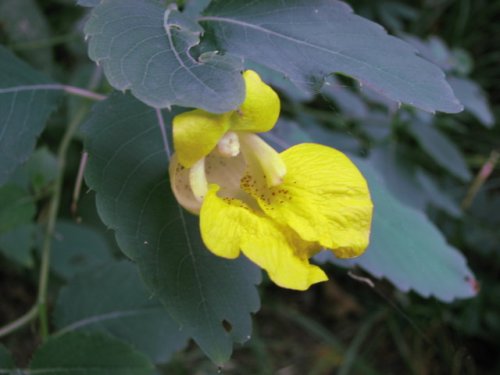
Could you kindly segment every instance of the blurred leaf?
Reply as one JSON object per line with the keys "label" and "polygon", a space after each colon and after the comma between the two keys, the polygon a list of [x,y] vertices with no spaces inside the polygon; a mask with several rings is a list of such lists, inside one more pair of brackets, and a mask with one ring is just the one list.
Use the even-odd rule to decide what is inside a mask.
{"label": "blurred leaf", "polygon": [[397,38],[388,36],[381,26],[353,14],[349,6],[339,1],[321,0],[258,0],[250,2],[239,0],[214,0],[200,19],[206,31],[205,36],[213,36],[222,50],[240,55],[246,59],[250,59],[281,73],[295,84],[302,87],[321,86],[324,78],[328,75],[336,72],[351,76],[396,101],[410,104],[428,111],[459,112],[461,107],[444,78],[444,74],[440,69],[415,55],[413,48]]}
{"label": "blurred leaf", "polygon": [[138,350],[146,354],[155,362],[166,362],[172,354],[187,344],[187,338],[176,323],[171,319],[165,309],[156,298],[152,298],[147,292],[136,268],[128,262],[124,261],[96,268],[90,269],[72,279],[66,287],[61,290],[54,314],[54,322],[57,329],[66,332],[75,330],[96,331],[104,331],[131,344]]}
{"label": "blurred leaf", "polygon": [[476,295],[474,276],[468,267],[465,259],[461,253],[446,243],[445,239],[439,231],[423,213],[402,204],[387,191],[380,179],[373,171],[369,163],[361,160],[354,160],[368,182],[374,205],[374,216],[372,226],[372,233],[369,247],[363,255],[357,258],[348,260],[342,260],[335,258],[331,252],[323,252],[320,256],[320,260],[328,260],[340,265],[348,267],[359,265],[373,275],[380,278],[385,277],[399,289],[403,291],[413,290],[425,297],[433,296],[443,301],[449,302],[457,298],[468,298]]}
{"label": "blurred leaf", "polygon": [[33,189],[35,195],[39,193],[55,180],[58,172],[57,161],[56,156],[46,148],[44,147],[38,149],[34,152],[26,163],[16,170],[12,176],[11,181],[12,181],[26,189]]}
{"label": "blurred leaf", "polygon": [[397,31],[402,31],[404,28],[404,21],[411,20],[415,20],[418,16],[418,11],[414,8],[405,4],[400,3],[396,2],[388,1],[386,2],[377,2],[376,5],[379,5],[378,9],[382,23],[392,30]]}
{"label": "blurred leaf", "polygon": [[169,107],[173,105],[202,108],[211,112],[220,113],[235,109],[244,99],[244,84],[240,73],[242,69],[241,60],[213,52],[204,53],[197,58],[191,55],[191,49],[199,43],[199,38],[203,30],[197,23],[176,10],[174,4],[167,8],[158,1],[152,0],[110,0],[95,6],[85,28],[85,34],[90,38],[89,47],[89,55],[92,60],[103,66],[105,74],[112,86],[119,90],[131,89],[134,96],[149,105],[159,108]]}
{"label": "blurred leaf", "polygon": [[321,90],[321,94],[324,95],[335,102],[343,114],[351,118],[358,119],[364,119],[368,114],[368,105],[362,100],[360,96],[352,91],[348,88],[343,86],[340,82],[332,77],[330,77]]}
{"label": "blurred leaf", "polygon": [[419,210],[424,210],[427,202],[426,196],[422,190],[415,177],[415,167],[406,156],[401,146],[393,142],[379,146],[371,150],[369,159],[369,163],[377,169],[378,173],[382,176],[386,186],[389,191],[402,202],[410,206]]}
{"label": "blurred leaf", "polygon": [[50,114],[55,109],[61,92],[51,90],[51,86],[47,85],[50,81],[42,75],[17,58],[4,48],[0,46],[0,185],[4,184],[8,179],[11,173],[21,164],[27,160],[33,151],[37,137],[41,133]]}
{"label": "blurred leaf", "polygon": [[256,63],[247,59],[245,61],[245,68],[257,71],[262,80],[267,83],[278,89],[292,101],[306,101],[314,99],[315,94],[314,90],[308,90],[293,84],[290,80],[286,79],[283,74],[273,70],[261,64]]}
{"label": "blurred leaf", "polygon": [[29,224],[17,227],[4,234],[0,235],[0,252],[10,259],[25,267],[32,268],[34,264],[33,260],[32,251],[34,245],[36,229],[35,225]]}
{"label": "blurred leaf", "polygon": [[458,203],[453,200],[446,192],[442,187],[438,185],[436,181],[427,173],[423,169],[419,168],[416,172],[416,179],[420,185],[426,193],[430,201],[437,207],[443,210],[453,217],[457,218],[461,217],[462,213]]}
{"label": "blurred leaf", "polygon": [[453,62],[451,58],[451,53],[447,46],[441,38],[437,36],[430,36],[427,40],[423,40],[413,35],[404,35],[404,39],[418,50],[419,54],[427,60],[437,65],[443,69],[443,70],[448,71],[453,68]]}
{"label": "blurred leaf", "polygon": [[[87,184],[96,191],[98,211],[104,223],[116,231],[117,241],[122,251],[138,264],[142,276],[152,293],[160,299],[170,314],[178,323],[186,334],[194,339],[213,361],[219,363],[229,359],[233,341],[243,342],[249,338],[251,333],[250,313],[259,310],[258,295],[254,285],[259,282],[260,274],[257,268],[244,259],[228,260],[213,256],[204,246],[200,238],[198,218],[184,211],[177,203],[171,191],[168,176],[169,149],[165,132],[154,109],[146,106],[128,95],[114,95],[96,106],[86,126],[86,145],[89,155],[86,177]],[[172,113],[164,112],[163,116],[167,125],[171,121]],[[223,320],[231,326],[230,334],[224,329]]]}
{"label": "blurred leaf", "polygon": [[153,375],[153,367],[146,357],[123,342],[109,336],[98,334],[67,333],[68,334],[50,339],[37,350],[30,365],[31,374],[84,375]]}
{"label": "blurred leaf", "polygon": [[93,7],[98,5],[101,1],[102,0],[77,0],[77,4],[86,7]]}
{"label": "blurred leaf", "polygon": [[4,374],[8,375],[11,374],[10,370],[13,370],[15,366],[12,358],[10,354],[4,346],[0,344],[0,374]]}
{"label": "blurred leaf", "polygon": [[57,274],[67,279],[78,273],[108,262],[112,259],[109,247],[106,241],[99,232],[89,227],[71,222],[59,221],[56,225],[55,232],[52,244],[52,256],[51,267]]}
{"label": "blurred leaf", "polygon": [[29,44],[35,44],[40,41],[50,39],[50,34],[49,25],[45,16],[35,0],[2,0],[0,3],[0,23],[1,27],[6,33],[11,44],[18,45],[19,52],[21,56],[31,63],[37,68],[45,71],[50,72],[53,63],[52,48],[37,48],[37,45],[29,46]]}
{"label": "blurred leaf", "polygon": [[36,212],[34,201],[32,196],[23,189],[14,185],[6,185],[0,188],[0,234],[5,233],[20,225],[30,223]]}
{"label": "blurred leaf", "polygon": [[463,181],[468,181],[472,177],[463,155],[458,147],[442,133],[431,123],[424,123],[413,121],[408,124],[408,129],[410,132],[416,139],[425,152],[434,159],[434,161],[449,172]]}
{"label": "blurred leaf", "polygon": [[464,106],[466,110],[473,114],[482,124],[488,127],[493,127],[495,120],[486,96],[478,84],[468,79],[455,77],[449,77],[448,81],[455,93],[455,94]]}

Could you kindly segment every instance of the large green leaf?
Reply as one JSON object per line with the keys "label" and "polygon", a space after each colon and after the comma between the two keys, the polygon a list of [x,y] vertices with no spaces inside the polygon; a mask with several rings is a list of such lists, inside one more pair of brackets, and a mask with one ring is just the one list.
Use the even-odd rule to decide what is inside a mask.
{"label": "large green leaf", "polygon": [[[85,146],[89,154],[86,178],[88,185],[96,191],[98,212],[105,224],[116,231],[116,238],[121,249],[138,264],[143,278],[153,294],[160,299],[169,313],[178,323],[187,335],[193,337],[205,352],[217,363],[227,360],[231,352],[233,341],[244,342],[251,334],[250,314],[259,308],[258,295],[254,285],[259,281],[260,274],[254,266],[244,259],[231,261],[216,257],[204,248],[200,236],[197,218],[180,208],[170,190],[168,175],[169,147],[163,118],[158,116],[159,112],[126,95],[114,95],[107,100],[97,105],[85,127],[86,137]],[[165,123],[170,124],[172,114],[164,111]],[[229,333],[224,328],[223,321],[232,326]]]}
{"label": "large green leaf", "polygon": [[0,46],[0,185],[4,184],[8,179],[10,175],[17,167],[28,159],[34,148],[36,139],[43,129],[49,115],[55,108],[61,93],[53,89],[57,86],[51,85],[48,79],[17,58],[7,50]]}
{"label": "large green leaf", "polygon": [[131,344],[137,349],[149,355],[154,362],[166,362],[172,353],[180,349],[186,344],[187,338],[176,323],[171,319],[159,301],[148,294],[140,278],[136,268],[128,262],[123,261],[118,263],[111,263],[104,266],[92,269],[75,277],[60,293],[54,313],[54,322],[58,330],[65,332],[76,330],[95,331],[104,331]]}
{"label": "large green leaf", "polygon": [[146,357],[125,343],[109,336],[98,334],[70,333],[50,340],[37,350],[30,365],[30,374],[49,375],[131,375],[153,375],[153,367]]}
{"label": "large green leaf", "polygon": [[199,19],[206,31],[205,35],[223,51],[240,55],[281,73],[297,85],[310,90],[313,83],[320,84],[327,75],[336,72],[351,76],[396,101],[410,104],[428,111],[459,112],[462,108],[444,78],[444,74],[439,68],[416,55],[414,49],[400,39],[387,35],[383,28],[376,24],[353,14],[351,8],[344,3],[332,0],[256,0],[251,2],[243,0],[214,0]]}
{"label": "large green leaf", "polygon": [[421,122],[414,121],[408,124],[408,129],[416,139],[424,151],[430,156],[442,167],[449,171],[450,173],[464,181],[470,180],[471,175],[463,155],[458,147],[451,141],[431,123]]}
{"label": "large green leaf", "polygon": [[[335,258],[331,252],[322,252],[315,258],[321,261],[331,261],[346,267],[358,265],[376,277],[385,277],[401,290],[406,291],[413,290],[423,296],[433,296],[444,301],[450,301],[456,298],[465,298],[473,296],[477,293],[475,280],[462,254],[456,249],[447,244],[444,237],[424,213],[403,204],[391,194],[374,170],[372,165],[365,160],[353,159],[368,182],[374,206],[374,213],[370,245],[363,255],[351,260],[342,260]],[[335,143],[335,135],[327,131],[321,131],[321,138],[311,137],[302,129],[290,123],[281,123],[289,129],[274,129],[276,134],[286,141],[291,134],[295,140],[301,132],[301,142],[317,141],[330,146]]]}
{"label": "large green leaf", "polygon": [[241,60],[213,52],[207,52],[196,58],[191,54],[191,49],[198,44],[202,29],[197,23],[176,10],[173,4],[167,8],[158,0],[106,0],[95,7],[85,27],[85,34],[90,38],[89,47],[89,57],[104,67],[105,74],[112,86],[120,90],[130,89],[135,96],[149,105],[160,108],[176,105],[203,108],[211,112],[223,112],[235,109],[244,99],[244,85],[241,76]]}

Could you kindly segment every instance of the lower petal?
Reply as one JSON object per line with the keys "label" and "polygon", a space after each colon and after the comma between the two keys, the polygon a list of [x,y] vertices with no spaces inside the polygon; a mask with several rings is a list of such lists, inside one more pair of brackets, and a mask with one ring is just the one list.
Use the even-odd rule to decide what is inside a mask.
{"label": "lower petal", "polygon": [[280,154],[286,165],[287,173],[282,184],[275,187],[267,188],[262,186],[253,193],[263,210],[274,219],[284,225],[288,225],[306,241],[318,242],[323,246],[333,250],[338,257],[348,258],[360,255],[368,246],[373,207],[366,181],[353,163],[342,153],[332,148],[316,144],[300,144],[289,149]]}
{"label": "lower petal", "polygon": [[[310,264],[306,255],[310,253],[310,244],[300,241],[296,242],[290,240],[293,236],[293,232],[287,234],[287,229],[276,225],[272,220],[261,213],[255,211],[249,206],[237,199],[217,197],[218,186],[212,184],[203,203],[200,214],[200,227],[203,240],[208,249],[218,256],[229,258],[236,258],[241,251],[252,261],[267,271],[272,281],[282,287],[299,290],[307,290],[311,284],[327,280],[327,276],[319,267]],[[293,246],[301,245],[306,249],[298,249]]]}

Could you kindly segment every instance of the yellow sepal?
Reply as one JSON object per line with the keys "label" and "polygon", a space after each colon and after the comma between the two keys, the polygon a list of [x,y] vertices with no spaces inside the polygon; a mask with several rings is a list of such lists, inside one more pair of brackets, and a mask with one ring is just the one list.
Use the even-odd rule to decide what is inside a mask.
{"label": "yellow sepal", "polygon": [[183,167],[188,168],[192,167],[196,162],[210,153],[229,128],[229,118],[231,113],[222,114],[214,114],[199,109],[183,113],[174,117],[173,122],[173,136],[174,146],[179,162]]}
{"label": "yellow sepal", "polygon": [[245,84],[246,94],[245,99],[239,109],[233,112],[230,119],[231,127],[232,131],[259,132],[266,132],[272,129],[276,123],[280,112],[280,101],[278,96],[274,90],[262,81],[259,75],[255,71],[248,70],[243,73]]}
{"label": "yellow sepal", "polygon": [[[318,267],[309,263],[308,259],[305,255],[310,253],[311,245],[299,240],[294,242],[293,238],[297,236],[289,228],[278,226],[269,218],[256,211],[239,199],[221,198],[217,196],[218,185],[210,185],[209,190],[203,202],[200,214],[200,227],[203,241],[210,251],[219,256],[232,259],[238,257],[241,249],[245,256],[262,268],[266,270],[274,283],[285,288],[300,290],[305,290],[315,283],[327,280],[325,273]],[[297,244],[306,248],[296,248]]]}

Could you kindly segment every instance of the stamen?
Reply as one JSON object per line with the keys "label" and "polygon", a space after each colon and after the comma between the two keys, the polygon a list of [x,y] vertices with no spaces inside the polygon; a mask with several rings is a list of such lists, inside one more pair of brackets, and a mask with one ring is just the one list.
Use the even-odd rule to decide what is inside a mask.
{"label": "stamen", "polygon": [[192,192],[194,196],[198,202],[202,202],[204,198],[208,191],[208,184],[205,171],[205,158],[202,158],[195,163],[191,168],[189,172],[189,180]]}
{"label": "stamen", "polygon": [[217,145],[217,149],[220,155],[226,157],[233,157],[237,156],[240,152],[240,145],[237,133],[231,132],[227,132],[219,141]]}
{"label": "stamen", "polygon": [[255,168],[256,165],[264,174],[267,186],[270,187],[281,184],[286,173],[286,167],[279,154],[270,146],[259,137],[252,133],[240,133],[239,135],[242,151],[249,166]]}

